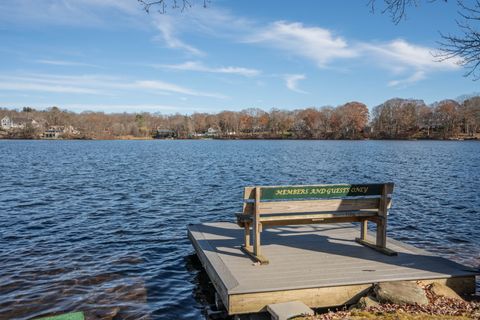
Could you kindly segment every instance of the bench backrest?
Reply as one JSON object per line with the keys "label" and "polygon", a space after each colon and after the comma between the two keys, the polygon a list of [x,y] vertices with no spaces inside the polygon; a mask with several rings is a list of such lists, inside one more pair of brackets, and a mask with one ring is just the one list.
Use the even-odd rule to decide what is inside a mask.
{"label": "bench backrest", "polygon": [[350,213],[370,211],[375,212],[380,216],[386,215],[391,202],[394,184],[392,183],[385,183],[383,184],[345,184],[323,185],[287,186],[273,186],[245,187],[244,194],[243,214],[250,215],[268,215],[298,213],[323,213],[346,212]]}

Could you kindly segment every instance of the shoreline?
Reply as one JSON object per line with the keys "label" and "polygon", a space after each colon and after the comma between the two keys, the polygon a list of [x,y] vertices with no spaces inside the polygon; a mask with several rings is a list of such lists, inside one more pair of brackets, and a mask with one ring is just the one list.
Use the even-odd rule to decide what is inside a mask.
{"label": "shoreline", "polygon": [[397,138],[375,138],[353,139],[325,139],[291,138],[244,138],[246,137],[238,138],[184,138],[170,138],[164,139],[144,137],[136,137],[132,138],[73,138],[44,139],[38,138],[0,138],[0,141],[251,141],[255,140],[262,141],[413,141],[440,141],[459,142],[480,141],[480,138],[476,137],[472,138],[446,138],[448,139],[432,138],[405,139]]}

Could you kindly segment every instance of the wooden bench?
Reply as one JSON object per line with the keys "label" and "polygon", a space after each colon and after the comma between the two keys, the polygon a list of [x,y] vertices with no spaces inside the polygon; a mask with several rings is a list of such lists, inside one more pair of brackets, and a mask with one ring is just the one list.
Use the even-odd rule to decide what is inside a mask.
{"label": "wooden bench", "polygon": [[[288,186],[261,186],[244,188],[244,196],[243,211],[237,215],[237,223],[245,229],[245,242],[241,249],[255,260],[265,265],[269,261],[261,254],[261,233],[264,227],[269,226],[326,223],[355,222],[361,222],[360,237],[355,241],[388,255],[396,255],[396,253],[386,247],[387,210],[390,206],[394,186],[393,182],[383,184],[355,184]],[[376,243],[367,241],[367,221],[375,222],[376,226]],[[250,241],[251,229],[253,230],[253,249]]]}

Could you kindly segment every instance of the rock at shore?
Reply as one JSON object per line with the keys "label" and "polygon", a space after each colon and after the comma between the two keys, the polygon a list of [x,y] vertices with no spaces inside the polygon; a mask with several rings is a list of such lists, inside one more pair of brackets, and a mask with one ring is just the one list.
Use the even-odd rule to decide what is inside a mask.
{"label": "rock at shore", "polygon": [[363,297],[358,301],[356,305],[354,305],[354,308],[363,310],[373,307],[379,306],[379,302],[375,299],[372,297],[368,295],[368,296]]}
{"label": "rock at shore", "polygon": [[408,281],[397,281],[395,282],[387,282],[375,284],[374,289],[377,300],[383,303],[391,303],[400,305],[409,304],[427,305],[429,301],[423,288],[419,287],[416,283]]}
{"label": "rock at shore", "polygon": [[445,285],[435,282],[432,283],[432,284],[428,286],[428,288],[434,295],[438,296],[442,296],[448,298],[459,300],[463,300],[456,292],[449,287]]}

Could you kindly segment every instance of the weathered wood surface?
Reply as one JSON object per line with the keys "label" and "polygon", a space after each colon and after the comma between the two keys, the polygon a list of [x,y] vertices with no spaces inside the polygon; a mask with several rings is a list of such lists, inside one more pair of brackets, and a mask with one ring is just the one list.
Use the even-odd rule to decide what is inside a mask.
{"label": "weathered wood surface", "polygon": [[[395,251],[386,247],[387,242],[386,235],[388,209],[391,203],[394,184],[389,182],[382,184],[342,184],[324,185],[260,186],[244,188],[244,196],[243,213],[237,216],[237,224],[245,228],[244,245],[242,249],[255,261],[264,264],[268,264],[268,259],[261,251],[261,234],[264,228],[273,225],[282,225],[326,223],[353,222],[359,221],[363,223],[368,220],[377,224],[375,243],[368,240],[364,234],[364,225],[357,243],[361,244],[388,255],[396,255]],[[249,226],[252,221],[253,243],[253,252],[250,248]]]}
{"label": "weathered wood surface", "polygon": [[[258,204],[262,215],[271,214],[275,214],[280,212],[291,213],[314,212],[352,211],[367,209],[372,209],[378,212],[380,200],[379,198],[373,198],[371,199],[345,199],[323,200],[286,201],[276,202],[261,202]],[[243,214],[248,215],[252,215],[254,212],[254,202],[245,202],[243,205]],[[391,198],[387,198],[387,209],[391,208]]]}
{"label": "weathered wood surface", "polygon": [[[235,309],[234,303],[257,293],[262,293],[262,297],[279,295],[294,290],[355,286],[359,290],[372,283],[385,281],[408,280],[446,279],[454,277],[473,277],[476,273],[466,267],[392,239],[388,239],[391,248],[398,252],[398,256],[388,256],[358,244],[355,239],[359,232],[358,227],[351,224],[322,224],[295,226],[272,227],[264,230],[262,240],[262,254],[269,257],[270,265],[254,265],[240,248],[244,235],[244,230],[233,223],[224,222],[189,225],[189,236],[200,258],[225,305]],[[343,300],[354,289],[350,289],[341,294]],[[374,235],[368,234],[367,239],[371,239]]]}
{"label": "weathered wood surface", "polygon": [[366,199],[356,200],[346,199],[344,200],[338,199],[336,200],[312,201],[292,201],[270,202],[263,202],[259,203],[259,209],[262,215],[268,214],[285,213],[319,212],[344,211],[353,211],[365,209],[378,209],[379,205],[379,199]]}

